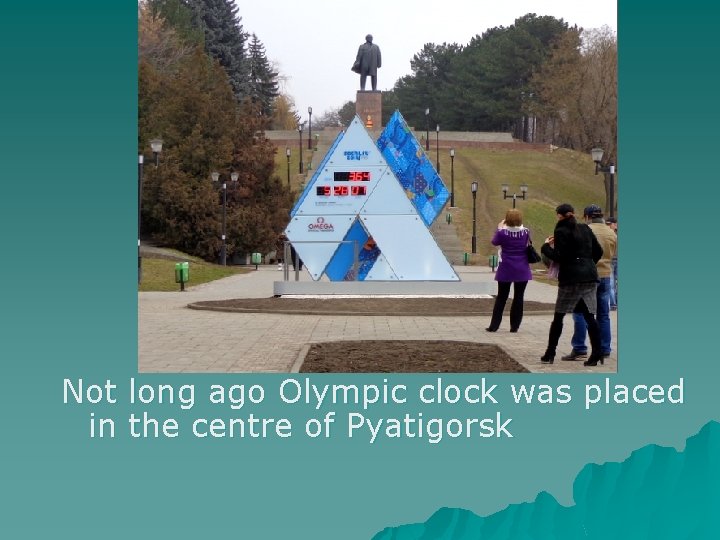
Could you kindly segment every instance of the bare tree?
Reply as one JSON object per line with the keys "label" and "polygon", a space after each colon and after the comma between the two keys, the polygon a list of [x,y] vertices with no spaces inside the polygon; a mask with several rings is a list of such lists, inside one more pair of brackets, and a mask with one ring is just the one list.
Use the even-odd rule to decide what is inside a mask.
{"label": "bare tree", "polygon": [[140,2],[138,9],[138,58],[148,62],[160,73],[170,73],[174,71],[182,60],[191,53],[193,47],[179,39],[175,31],[165,21],[160,15],[154,14],[147,2]]}

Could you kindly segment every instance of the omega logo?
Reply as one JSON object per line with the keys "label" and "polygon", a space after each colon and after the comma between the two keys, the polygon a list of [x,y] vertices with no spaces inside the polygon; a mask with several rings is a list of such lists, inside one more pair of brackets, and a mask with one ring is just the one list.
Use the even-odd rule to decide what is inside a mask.
{"label": "omega logo", "polygon": [[318,217],[315,223],[310,223],[308,226],[308,230],[310,231],[333,232],[334,230],[332,223],[326,223],[325,218],[323,217]]}

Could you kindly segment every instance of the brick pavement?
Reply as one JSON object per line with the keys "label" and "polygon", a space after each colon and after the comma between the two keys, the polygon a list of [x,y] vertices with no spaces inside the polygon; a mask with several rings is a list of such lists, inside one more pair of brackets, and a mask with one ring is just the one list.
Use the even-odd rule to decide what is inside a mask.
{"label": "brick pavement", "polygon": [[[261,266],[257,271],[187,288],[185,292],[139,292],[138,369],[142,372],[290,372],[309,343],[340,340],[411,340],[416,339],[472,341],[499,345],[530,371],[558,373],[581,372],[617,372],[617,356],[615,351],[602,367],[586,368],[579,362],[562,362],[558,358],[571,350],[572,318],[567,315],[555,365],[543,365],[538,360],[545,348],[551,316],[526,314],[519,332],[512,334],[506,317],[500,330],[495,333],[484,332],[490,316],[458,317],[365,316],[340,316],[225,313],[187,309],[187,304],[204,300],[270,297],[273,293],[273,282],[283,278],[274,266]],[[556,287],[531,280],[526,291],[526,299],[551,303],[555,301]],[[456,270],[463,281],[493,281],[493,275],[488,268],[457,266]],[[616,350],[617,312],[612,312],[613,350]],[[305,272],[301,272],[301,280],[311,280]]]}

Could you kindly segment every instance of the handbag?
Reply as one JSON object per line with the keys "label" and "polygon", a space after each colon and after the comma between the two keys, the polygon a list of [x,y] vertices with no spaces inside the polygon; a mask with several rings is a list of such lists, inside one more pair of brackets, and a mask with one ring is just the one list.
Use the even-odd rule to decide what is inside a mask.
{"label": "handbag", "polygon": [[547,278],[554,280],[558,280],[559,276],[559,264],[546,256],[545,254],[542,254],[541,257],[543,263],[547,268]]}
{"label": "handbag", "polygon": [[547,277],[550,279],[554,280],[558,280],[559,278],[559,264],[552,260],[548,267],[547,272]]}
{"label": "handbag", "polygon": [[526,249],[526,253],[528,261],[531,264],[537,263],[541,261],[541,257],[538,253],[533,246],[531,241],[529,239]]}

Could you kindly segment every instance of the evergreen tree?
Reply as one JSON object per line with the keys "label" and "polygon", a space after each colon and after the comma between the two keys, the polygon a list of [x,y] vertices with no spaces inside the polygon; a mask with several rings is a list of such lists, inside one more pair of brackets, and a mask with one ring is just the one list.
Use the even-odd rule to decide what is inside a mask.
{"label": "evergreen tree", "polygon": [[205,40],[205,49],[210,56],[218,61],[227,74],[237,101],[240,102],[251,95],[250,72],[246,52],[246,38],[241,21],[241,17],[237,16],[238,8],[232,0],[186,0],[188,6],[193,14],[194,24],[203,31]]}
{"label": "evergreen tree", "polygon": [[141,3],[141,7],[144,3],[150,9],[153,16],[162,18],[165,22],[167,27],[172,29],[181,41],[192,46],[204,46],[204,33],[193,22],[193,13],[185,4],[184,0],[148,0]]}
{"label": "evergreen tree", "polygon": [[352,122],[356,115],[356,103],[353,101],[347,101],[338,111],[338,115],[339,121],[341,126],[346,127]]}
{"label": "evergreen tree", "polygon": [[[435,45],[428,42],[423,48],[411,61],[412,75],[401,78],[396,84],[393,92],[406,120],[412,125],[419,127],[425,127],[426,121],[430,121],[432,130],[438,124],[447,125],[454,113],[450,108],[450,82],[452,78],[451,67],[453,59],[462,48],[456,44],[449,44]],[[430,108],[430,117],[426,118],[425,111]]]}
{"label": "evergreen tree", "polygon": [[[226,181],[231,171],[240,171],[240,180],[235,184],[228,181],[227,230],[228,254],[271,250],[279,233],[286,224],[292,202],[289,191],[273,174],[275,148],[258,133],[264,122],[255,105],[248,102],[239,108],[225,71],[198,46],[188,54],[174,54],[169,45],[162,48],[163,57],[177,58],[173,70],[158,69],[155,57],[141,53],[139,61],[138,95],[140,152],[147,147],[150,139],[160,135],[164,141],[160,167],[145,167],[143,197],[143,236],[151,236],[161,243],[210,260],[216,260],[221,244],[221,193],[210,179],[210,172],[218,170]],[[162,35],[170,29],[141,20],[149,14],[144,11],[139,22],[140,42],[152,42],[145,32]],[[166,40],[170,45],[174,35],[171,31]]]}
{"label": "evergreen tree", "polygon": [[[428,119],[432,129],[437,124],[448,130],[491,130],[514,131],[517,137],[525,137],[527,123],[527,99],[533,92],[530,82],[532,75],[548,57],[552,45],[567,29],[567,23],[551,17],[528,14],[516,20],[513,26],[492,28],[473,38],[467,46],[452,44],[425,44],[423,48],[411,61],[412,74],[397,81],[394,90],[399,107],[410,124],[423,129]],[[425,111],[430,108],[430,116],[426,120]]]}
{"label": "evergreen tree", "polygon": [[250,78],[250,96],[253,102],[259,104],[261,113],[268,118],[272,116],[273,108],[273,103],[278,94],[278,83],[277,81],[278,73],[272,70],[269,62],[266,56],[265,48],[254,32],[251,37],[248,49],[248,55]]}

